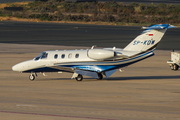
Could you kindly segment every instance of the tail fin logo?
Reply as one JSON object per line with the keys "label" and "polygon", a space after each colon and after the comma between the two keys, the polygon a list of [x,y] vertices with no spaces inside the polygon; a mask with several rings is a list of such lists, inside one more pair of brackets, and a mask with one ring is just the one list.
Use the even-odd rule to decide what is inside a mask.
{"label": "tail fin logo", "polygon": [[137,41],[135,40],[133,45],[143,44],[144,45],[153,45],[155,42],[155,40],[149,40],[141,41]]}

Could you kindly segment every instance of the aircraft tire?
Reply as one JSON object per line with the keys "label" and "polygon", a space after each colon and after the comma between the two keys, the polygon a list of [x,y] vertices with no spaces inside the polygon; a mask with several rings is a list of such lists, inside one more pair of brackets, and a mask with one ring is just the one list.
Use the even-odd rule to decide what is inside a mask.
{"label": "aircraft tire", "polygon": [[32,74],[29,76],[29,78],[31,81],[35,80],[35,76],[36,75]]}
{"label": "aircraft tire", "polygon": [[176,64],[174,64],[174,69],[175,71],[178,70],[179,66]]}
{"label": "aircraft tire", "polygon": [[82,81],[83,80],[83,76],[80,74],[78,74],[78,76],[76,78],[77,81]]}
{"label": "aircraft tire", "polygon": [[100,73],[98,73],[98,80],[102,80],[103,79],[103,75]]}

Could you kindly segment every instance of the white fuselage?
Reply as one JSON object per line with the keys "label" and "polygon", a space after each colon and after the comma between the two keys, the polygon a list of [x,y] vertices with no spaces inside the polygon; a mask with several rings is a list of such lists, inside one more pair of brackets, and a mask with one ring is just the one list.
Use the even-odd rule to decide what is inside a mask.
{"label": "white fuselage", "polygon": [[56,50],[54,51],[44,51],[48,54],[46,58],[41,58],[37,60],[35,58],[31,60],[25,61],[15,65],[12,67],[13,71],[17,71],[21,72],[26,71],[37,68],[44,67],[48,67],[52,66],[56,63],[66,63],[75,62],[90,61],[94,61],[96,60],[89,58],[87,55],[87,51],[89,50]]}
{"label": "white fuselage", "polygon": [[[132,57],[129,56],[137,54],[140,52],[132,52],[124,51],[121,49],[114,50],[109,48],[104,48],[106,49],[97,49],[77,50],[63,50],[47,51],[43,52],[38,56],[31,60],[25,61],[15,65],[11,68],[15,71],[24,72],[55,72],[59,71],[74,72],[74,69],[77,68],[90,70],[93,69],[99,69],[98,72],[100,72],[108,70],[114,68],[123,67],[140,60],[145,58],[154,54],[153,51],[152,51],[147,54]],[[103,70],[101,67],[103,66],[109,66],[109,68],[105,68],[103,67]],[[126,54],[125,56],[121,54]],[[84,66],[86,67],[84,69],[83,65]]]}

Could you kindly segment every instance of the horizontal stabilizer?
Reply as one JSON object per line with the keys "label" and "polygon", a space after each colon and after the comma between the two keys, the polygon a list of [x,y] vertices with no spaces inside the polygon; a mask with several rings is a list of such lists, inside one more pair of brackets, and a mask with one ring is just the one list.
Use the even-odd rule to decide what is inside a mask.
{"label": "horizontal stabilizer", "polygon": [[79,74],[92,77],[94,78],[98,78],[98,76],[96,72],[94,72],[82,70],[75,69],[75,71],[78,75]]}
{"label": "horizontal stabilizer", "polygon": [[172,25],[166,24],[155,24],[157,25],[152,25],[148,27],[142,27],[142,29],[150,30],[155,29],[166,29],[171,28],[175,28],[177,27]]}

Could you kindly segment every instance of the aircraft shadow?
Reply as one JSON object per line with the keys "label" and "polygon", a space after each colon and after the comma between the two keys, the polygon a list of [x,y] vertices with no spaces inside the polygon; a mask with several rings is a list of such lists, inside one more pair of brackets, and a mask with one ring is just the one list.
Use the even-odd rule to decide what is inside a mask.
{"label": "aircraft shadow", "polygon": [[135,77],[131,76],[133,77],[111,77],[106,79],[106,80],[111,81],[117,81],[130,80],[142,80],[155,79],[180,79],[180,76],[133,76]]}
{"label": "aircraft shadow", "polygon": [[[114,77],[104,78],[101,80],[112,81],[118,81],[133,80],[141,80],[156,79],[180,79],[180,76],[132,76],[130,77]],[[76,79],[66,78],[52,78],[48,79],[50,78],[47,78],[43,79],[38,79],[41,81],[57,80],[74,80]],[[94,81],[99,81],[99,80],[92,78],[85,78],[82,80],[91,81],[93,80]]]}
{"label": "aircraft shadow", "polygon": [[56,80],[73,80],[70,78],[45,78],[44,79],[40,79],[38,80],[43,81]]}
{"label": "aircraft shadow", "polygon": [[[54,81],[59,80],[57,81],[61,80],[59,81],[63,80],[67,80],[72,81],[70,80],[75,80],[77,79],[65,78],[44,78],[42,79],[37,79],[40,81],[45,81],[56,80]],[[83,81],[85,80],[86,81],[99,81],[97,79],[93,78],[83,78],[82,82]],[[107,80],[105,78],[102,80]]]}

